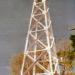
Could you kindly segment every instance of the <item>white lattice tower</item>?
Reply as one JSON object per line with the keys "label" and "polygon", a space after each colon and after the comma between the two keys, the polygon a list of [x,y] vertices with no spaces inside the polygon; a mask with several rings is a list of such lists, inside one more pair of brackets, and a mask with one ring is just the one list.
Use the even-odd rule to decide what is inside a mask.
{"label": "white lattice tower", "polygon": [[21,70],[21,74],[19,75],[60,75],[59,69],[57,56],[56,53],[54,38],[52,29],[51,22],[49,14],[49,9],[47,4],[47,0],[34,0],[33,5],[31,17],[30,21],[29,28],[26,40],[25,48],[24,52],[24,56]]}

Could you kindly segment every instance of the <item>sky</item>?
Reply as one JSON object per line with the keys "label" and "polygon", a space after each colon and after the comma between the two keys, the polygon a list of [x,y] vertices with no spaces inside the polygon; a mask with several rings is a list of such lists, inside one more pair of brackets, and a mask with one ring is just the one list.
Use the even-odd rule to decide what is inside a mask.
{"label": "sky", "polygon": [[[2,72],[2,75],[6,75],[6,74],[8,75],[6,68],[7,68],[7,65],[9,65],[10,58],[17,53],[22,51],[24,50],[25,40],[28,28],[29,22],[30,17],[31,13],[33,0],[0,0],[0,75]],[[52,23],[55,39],[57,40],[61,39],[65,37],[68,38],[69,36],[69,32],[68,27],[75,26],[75,0],[47,0],[49,1],[50,15]],[[2,71],[4,70],[5,72]]]}

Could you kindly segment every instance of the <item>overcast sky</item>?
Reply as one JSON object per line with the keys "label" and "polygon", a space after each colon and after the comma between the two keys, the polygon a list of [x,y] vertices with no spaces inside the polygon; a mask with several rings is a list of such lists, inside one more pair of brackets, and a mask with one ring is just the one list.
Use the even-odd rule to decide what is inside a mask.
{"label": "overcast sky", "polygon": [[[1,68],[0,72],[1,72],[3,73],[2,75],[6,75],[6,73],[4,74],[5,73],[1,71],[4,70],[2,68],[2,66],[8,65],[9,59],[12,55],[20,51],[23,51],[24,49],[25,39],[29,23],[30,13],[31,15],[32,1],[34,0],[0,0],[0,70]],[[48,0],[49,2],[50,14],[52,22],[54,34],[56,40],[59,39],[63,38],[64,37],[68,37],[69,33],[68,32],[68,26],[75,25],[75,0]]]}

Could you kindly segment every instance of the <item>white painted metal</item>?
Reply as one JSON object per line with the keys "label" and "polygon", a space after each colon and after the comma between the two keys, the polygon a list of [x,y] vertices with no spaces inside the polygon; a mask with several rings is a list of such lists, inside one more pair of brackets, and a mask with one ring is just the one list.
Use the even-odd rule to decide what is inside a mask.
{"label": "white painted metal", "polygon": [[[49,9],[46,4],[47,4],[47,0],[41,0],[41,2],[38,1],[40,0],[34,0],[33,5],[31,17],[29,27],[27,36],[26,41],[24,53],[23,61],[21,70],[20,75],[55,75],[53,74],[57,73],[57,75],[60,75],[60,71],[59,68],[58,61],[56,53],[54,38],[52,29],[51,22],[49,15]],[[31,62],[27,68],[25,69],[27,70],[24,70],[26,61],[27,63]],[[38,67],[43,71],[41,71],[42,73],[39,72],[39,70],[37,74],[36,70],[37,72],[37,67]],[[27,61],[26,56],[31,60],[29,61],[28,62]],[[41,61],[42,63],[42,64],[40,63]],[[31,56],[30,54],[31,52]],[[47,64],[49,65],[46,65]]]}

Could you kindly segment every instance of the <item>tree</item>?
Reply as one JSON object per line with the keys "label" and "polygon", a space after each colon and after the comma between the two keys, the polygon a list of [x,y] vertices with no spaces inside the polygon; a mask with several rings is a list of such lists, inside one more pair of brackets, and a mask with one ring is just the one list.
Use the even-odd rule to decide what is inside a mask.
{"label": "tree", "polygon": [[23,59],[23,53],[20,53],[16,55],[11,58],[10,62],[11,74],[9,75],[20,75],[20,71]]}
{"label": "tree", "polygon": [[[63,40],[60,41],[58,46],[60,47],[57,48],[58,50],[57,54],[59,59],[60,64],[62,67],[62,75],[65,75],[66,71],[68,73],[71,73],[72,70],[71,70],[73,67],[73,62],[75,55],[74,51],[72,50],[71,43],[73,43],[69,40],[65,40],[67,39]],[[66,74],[68,75],[70,74]]]}
{"label": "tree", "polygon": [[71,35],[70,38],[70,39],[72,42],[72,44],[71,44],[75,52],[75,35]]}

